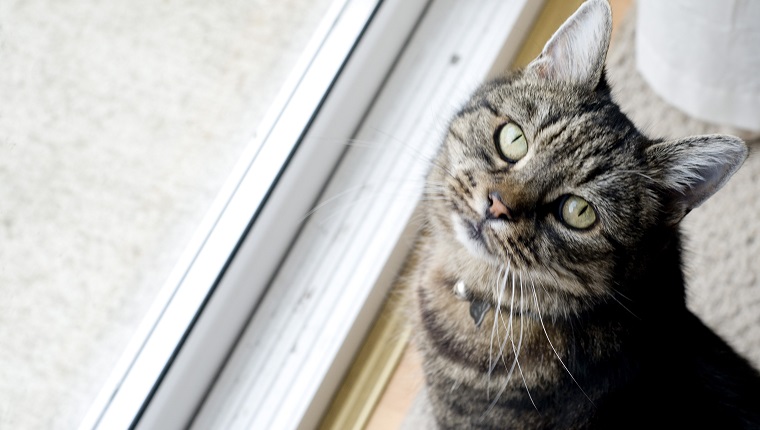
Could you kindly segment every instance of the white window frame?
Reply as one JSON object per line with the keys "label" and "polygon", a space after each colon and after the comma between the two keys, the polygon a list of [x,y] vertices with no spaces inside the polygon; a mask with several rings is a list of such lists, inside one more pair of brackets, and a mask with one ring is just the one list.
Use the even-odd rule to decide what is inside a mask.
{"label": "white window frame", "polygon": [[[318,422],[382,302],[407,250],[419,188],[410,187],[408,199],[383,198],[377,209],[384,213],[357,224],[344,216],[340,221],[355,230],[356,237],[339,239],[319,226],[320,218],[303,218],[321,194],[328,200],[352,192],[344,183],[358,179],[357,163],[374,163],[360,148],[347,149],[352,138],[368,136],[367,129],[406,108],[393,105],[397,99],[416,105],[408,114],[424,113],[430,102],[447,103],[446,109],[436,109],[436,130],[428,118],[409,128],[409,135],[430,140],[418,149],[422,156],[410,164],[393,167],[392,156],[376,158],[389,169],[360,181],[420,179],[441,136],[442,123],[477,83],[507,67],[542,6],[541,0],[346,0],[333,6],[304,57],[264,122],[261,134],[243,155],[205,221],[82,424],[80,430],[132,428],[185,429],[195,417],[195,429],[213,425],[216,415],[233,414],[235,428],[245,428],[240,423],[268,423],[269,428],[313,428]],[[338,303],[335,309],[323,309],[316,333],[332,333],[329,347],[312,358],[262,351],[253,345],[279,316],[267,317],[263,313],[297,306],[298,295],[288,294],[288,285],[307,262],[330,268],[332,290],[320,290],[317,295],[357,289],[349,303]],[[289,384],[281,400],[263,415],[219,406],[232,397],[238,403],[250,400],[251,389],[237,383],[253,372],[266,372],[283,359],[307,364],[302,371],[282,377],[273,374],[271,382],[283,391],[283,380]],[[473,8],[483,7],[503,11],[505,2],[513,8],[499,24],[467,30],[471,33],[440,39],[442,21],[459,19],[448,9],[469,10],[478,24],[487,23],[487,16]],[[405,96],[404,74],[441,69],[447,87],[428,94],[427,99]],[[460,53],[466,60],[458,87],[443,70],[458,48],[474,50]],[[314,252],[328,256],[340,246],[362,251],[361,258],[312,263]],[[441,49],[440,53],[408,61],[398,54],[412,50]],[[477,37],[488,38],[490,46],[472,42]],[[283,336],[298,329],[284,327]],[[375,191],[396,192],[398,187]]]}

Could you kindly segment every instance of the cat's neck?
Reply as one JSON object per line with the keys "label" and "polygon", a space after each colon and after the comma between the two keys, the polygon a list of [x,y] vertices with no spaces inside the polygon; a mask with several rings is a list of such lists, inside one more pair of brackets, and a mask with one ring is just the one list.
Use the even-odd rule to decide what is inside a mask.
{"label": "cat's neck", "polygon": [[[450,295],[469,301],[485,303],[491,309],[501,308],[516,316],[554,320],[588,318],[591,313],[626,313],[638,318],[657,318],[656,314],[660,312],[666,313],[680,307],[685,307],[684,282],[681,265],[680,233],[673,229],[665,229],[656,234],[636,255],[626,254],[626,264],[619,264],[615,270],[615,278],[606,285],[595,288],[589,288],[589,292],[603,290],[605,294],[593,295],[571,294],[564,291],[560,280],[553,278],[547,279],[537,275],[513,270],[509,262],[499,263],[474,255],[455,239],[440,235],[426,234],[426,257]],[[659,299],[651,300],[655,295]]]}

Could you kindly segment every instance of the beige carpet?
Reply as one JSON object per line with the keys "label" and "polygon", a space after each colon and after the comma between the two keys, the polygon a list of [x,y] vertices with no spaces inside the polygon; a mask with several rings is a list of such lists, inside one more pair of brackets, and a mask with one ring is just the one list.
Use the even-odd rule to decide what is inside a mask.
{"label": "beige carpet", "polygon": [[[760,368],[760,144],[756,136],[728,127],[698,121],[673,108],[655,94],[638,73],[635,66],[635,8],[631,8],[615,37],[607,59],[609,79],[617,102],[643,132],[651,136],[672,137],[719,132],[733,134],[749,140],[750,155],[746,163],[724,188],[685,218],[684,225],[689,307],[739,351]],[[402,426],[403,430],[417,430],[434,428],[424,390],[417,398]]]}
{"label": "beige carpet", "polygon": [[0,5],[0,430],[75,430],[209,206],[322,17],[331,0],[221,0],[217,1],[91,0],[3,0]]}

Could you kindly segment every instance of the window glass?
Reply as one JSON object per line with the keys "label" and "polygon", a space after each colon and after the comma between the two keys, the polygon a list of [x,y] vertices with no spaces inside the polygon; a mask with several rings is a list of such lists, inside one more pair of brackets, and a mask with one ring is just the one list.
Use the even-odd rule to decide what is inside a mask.
{"label": "window glass", "polygon": [[132,0],[54,2],[49,0],[3,1],[0,10],[0,222],[0,428],[72,429],[78,425],[246,145],[328,9],[333,0],[221,0],[212,2]]}

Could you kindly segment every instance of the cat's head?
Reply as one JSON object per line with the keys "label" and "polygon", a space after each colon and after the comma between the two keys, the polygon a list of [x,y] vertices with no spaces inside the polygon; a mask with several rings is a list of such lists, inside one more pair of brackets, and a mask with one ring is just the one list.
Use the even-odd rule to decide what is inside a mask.
{"label": "cat's head", "polygon": [[453,120],[427,181],[430,225],[447,235],[477,262],[509,269],[523,281],[537,283],[576,297],[605,296],[629,260],[644,252],[657,252],[658,235],[675,230],[683,217],[721,188],[747,157],[747,147],[739,138],[719,135],[698,136],[675,140],[651,140],[640,133],[613,101],[603,72],[611,31],[611,10],[606,0],[588,0],[555,33],[538,57],[525,68],[481,87]]}

